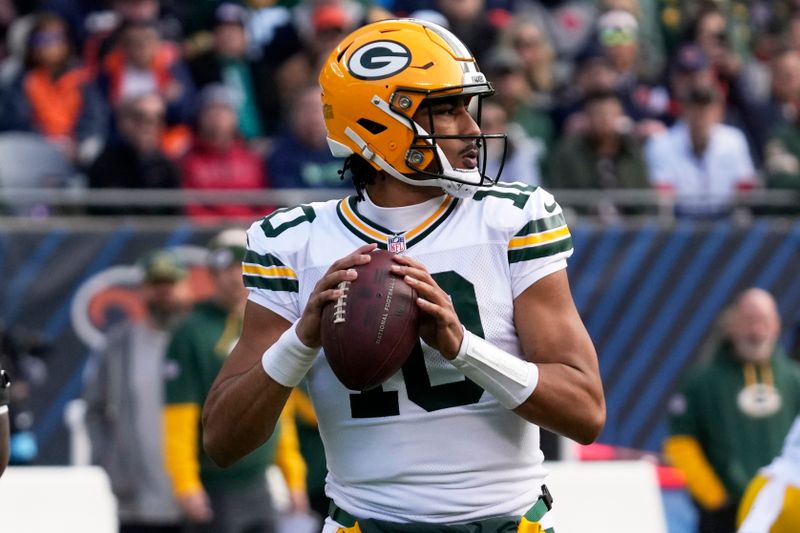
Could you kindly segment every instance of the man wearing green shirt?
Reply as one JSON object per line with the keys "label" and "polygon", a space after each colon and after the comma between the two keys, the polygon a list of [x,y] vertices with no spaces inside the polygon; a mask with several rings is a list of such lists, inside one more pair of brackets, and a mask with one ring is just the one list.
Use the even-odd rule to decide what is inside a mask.
{"label": "man wearing green shirt", "polygon": [[709,363],[691,370],[680,391],[670,402],[670,435],[665,443],[665,452],[669,460],[685,474],[687,487],[700,512],[699,533],[730,533],[735,530],[735,518],[738,505],[748,483],[760,467],[767,465],[780,451],[783,440],[796,416],[800,413],[800,366],[789,360],[777,343],[780,331],[780,320],[774,299],[767,291],[752,288],[739,295],[723,319],[726,336]]}
{"label": "man wearing green shirt", "polygon": [[240,229],[231,229],[222,232],[210,242],[208,265],[214,285],[213,298],[197,304],[186,320],[176,328],[167,352],[168,370],[164,416],[165,430],[165,461],[178,502],[188,521],[190,533],[272,533],[275,529],[275,518],[265,478],[266,468],[274,462],[281,468],[291,492],[292,510],[306,512],[305,487],[305,465],[300,454],[293,420],[284,416],[269,440],[235,464],[225,469],[216,466],[203,451],[200,413],[208,392],[222,365],[241,333],[243,312],[248,292],[242,281],[241,261],[244,256],[246,244],[245,232]]}

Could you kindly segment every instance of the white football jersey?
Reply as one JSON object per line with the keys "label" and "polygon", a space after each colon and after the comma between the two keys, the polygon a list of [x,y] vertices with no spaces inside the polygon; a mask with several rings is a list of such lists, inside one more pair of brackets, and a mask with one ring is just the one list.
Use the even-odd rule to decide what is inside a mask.
{"label": "white football jersey", "polygon": [[798,415],[792,425],[785,439],[781,454],[777,457],[767,466],[761,469],[761,473],[770,477],[778,479],[786,483],[800,488],[800,415]]}
{"label": "white football jersey", "polygon": [[[348,390],[337,380],[321,352],[308,375],[309,392],[317,414],[328,462],[327,493],[338,506],[357,517],[403,522],[456,523],[491,517],[522,514],[537,500],[545,473],[539,443],[539,428],[501,406],[496,399],[469,380],[436,351],[420,341],[401,370],[376,389],[365,392]],[[511,354],[523,357],[513,320],[513,299],[542,277],[564,268],[572,250],[572,241],[560,207],[547,191],[514,182],[479,191],[472,200],[439,197],[433,213],[402,233],[395,233],[360,213],[356,196],[279,210],[252,225],[248,233],[249,249],[243,265],[245,284],[251,289],[250,299],[293,322],[298,319],[314,286],[334,261],[370,241],[423,262],[450,297],[464,327]]]}

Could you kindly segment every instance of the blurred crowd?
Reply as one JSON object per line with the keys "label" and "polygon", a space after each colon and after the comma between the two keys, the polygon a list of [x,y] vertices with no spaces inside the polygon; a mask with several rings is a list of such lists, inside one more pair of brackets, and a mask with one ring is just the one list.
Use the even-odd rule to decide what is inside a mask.
{"label": "blurred crowd", "polygon": [[[709,218],[729,215],[733,199],[754,189],[800,189],[800,0],[249,0],[243,3],[214,0],[0,0],[0,188],[62,187],[217,190],[351,187],[340,180],[341,161],[333,158],[327,148],[316,80],[322,60],[344,35],[366,22],[394,16],[414,16],[448,27],[467,43],[498,92],[483,109],[483,129],[489,132],[506,132],[512,142],[502,179],[562,189],[649,189],[674,199],[678,216]],[[264,206],[195,204],[184,207],[94,207],[92,214],[182,214],[205,219],[217,217],[251,219],[264,214]],[[648,210],[603,200],[586,210],[609,218]]]}

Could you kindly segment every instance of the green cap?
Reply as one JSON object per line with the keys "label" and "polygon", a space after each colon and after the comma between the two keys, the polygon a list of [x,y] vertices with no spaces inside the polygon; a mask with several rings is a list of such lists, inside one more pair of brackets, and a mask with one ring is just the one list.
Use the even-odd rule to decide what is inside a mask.
{"label": "green cap", "polygon": [[231,228],[223,231],[216,235],[209,243],[208,248],[209,250],[208,263],[209,268],[216,270],[222,270],[236,264],[241,263],[244,258],[247,248],[247,235],[245,230],[238,228]]}
{"label": "green cap", "polygon": [[184,278],[186,274],[186,268],[182,261],[174,252],[167,250],[157,250],[148,254],[140,260],[140,265],[144,274],[144,282],[155,282],[164,281],[173,282],[178,281]]}

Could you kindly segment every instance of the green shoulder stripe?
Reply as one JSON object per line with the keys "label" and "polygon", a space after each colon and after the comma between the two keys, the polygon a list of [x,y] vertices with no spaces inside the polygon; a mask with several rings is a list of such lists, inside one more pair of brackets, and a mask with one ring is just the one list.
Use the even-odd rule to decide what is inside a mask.
{"label": "green shoulder stripe", "polygon": [[529,221],[520,231],[515,234],[515,237],[525,236],[537,233],[539,233],[566,225],[565,219],[562,213],[557,214],[546,218]]}
{"label": "green shoulder stripe", "polygon": [[283,262],[281,262],[279,258],[269,253],[259,254],[251,250],[247,250],[243,260],[244,263],[248,263],[255,264],[267,267],[281,266],[285,266]]}
{"label": "green shoulder stripe", "polygon": [[284,278],[266,278],[258,276],[244,275],[243,277],[244,285],[249,288],[253,288],[276,291],[293,292],[299,292],[299,285],[297,280],[292,280]]}
{"label": "green shoulder stripe", "polygon": [[571,237],[559,241],[544,245],[511,250],[508,251],[508,259],[510,263],[532,260],[553,255],[570,250],[573,246]]}

